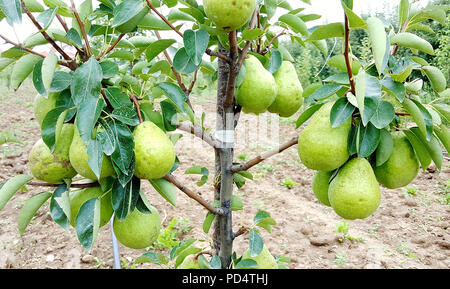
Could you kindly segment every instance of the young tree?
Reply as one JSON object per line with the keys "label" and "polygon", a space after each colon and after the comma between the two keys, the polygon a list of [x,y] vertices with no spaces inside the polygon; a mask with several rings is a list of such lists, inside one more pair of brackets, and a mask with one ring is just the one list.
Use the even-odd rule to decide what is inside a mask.
{"label": "young tree", "polygon": [[[170,255],[178,268],[277,268],[278,264],[264,245],[257,228],[263,228],[270,232],[275,222],[267,212],[259,211],[254,219],[254,226],[233,231],[232,210],[240,208],[240,199],[233,195],[233,184],[243,185],[245,178],[252,178],[248,170],[268,158],[298,144],[299,157],[306,167],[318,171],[313,181],[313,190],[321,202],[332,207],[338,215],[346,219],[365,218],[378,208],[380,201],[380,184],[389,188],[405,186],[415,178],[421,165],[423,171],[433,162],[440,170],[443,158],[442,143],[448,152],[450,144],[450,109],[442,100],[448,99],[447,81],[441,72],[423,59],[420,53],[433,54],[435,49],[427,42],[409,31],[426,20],[445,21],[445,8],[434,6],[416,12],[407,0],[399,1],[399,31],[394,31],[375,16],[364,20],[353,12],[353,0],[342,0],[342,22],[308,28],[306,22],[317,19],[319,15],[303,14],[304,8],[293,9],[287,1],[225,0],[205,0],[200,4],[193,0],[164,1],[152,0],[100,0],[95,7],[91,0],[86,0],[77,8],[74,2],[44,0],[45,7],[35,0],[0,0],[1,16],[11,25],[20,23],[24,13],[36,27],[36,32],[20,43],[0,34],[1,39],[15,47],[1,53],[0,68],[12,67],[11,86],[16,90],[30,74],[38,94],[35,104],[36,119],[40,122],[42,139],[31,149],[29,166],[33,176],[19,175],[7,181],[0,189],[0,210],[23,185],[55,187],[55,192],[37,194],[27,201],[18,218],[19,233],[23,234],[33,215],[44,203],[50,200],[50,213],[54,221],[64,228],[74,225],[80,243],[90,251],[100,228],[114,215],[114,230],[119,241],[130,248],[145,248],[152,244],[159,233],[160,221],[156,208],[152,207],[140,189],[141,180],[147,180],[170,203],[175,204],[176,187],[208,210],[202,229],[207,233],[213,223],[213,247],[206,251],[194,246],[195,238],[176,245]],[[267,111],[286,117],[295,114],[303,103],[304,109],[297,121],[297,128],[309,121],[298,137],[245,163],[234,163],[234,133],[242,113],[260,114]],[[178,161],[172,142],[165,133],[177,130],[188,131],[215,149],[214,203],[210,204],[175,177]],[[277,44],[283,34],[302,47],[309,42],[325,55],[329,54],[326,38],[342,38],[342,53],[328,60],[328,64],[342,71],[325,79],[322,84],[303,90],[288,53]],[[195,115],[190,99],[200,68],[217,75],[217,115],[215,135],[209,133],[205,123]],[[361,63],[351,52],[349,34],[360,29],[367,31],[373,56],[371,63]],[[410,77],[414,69],[427,76],[438,98],[431,104],[424,105],[417,96],[422,85]],[[249,233],[249,250],[240,257],[233,253],[233,239]],[[149,252],[138,258],[142,262],[164,263],[168,260]],[[46,56],[34,50],[37,45],[51,44],[55,52]],[[190,172],[202,175],[202,185],[209,174],[205,167],[191,167]],[[414,55],[401,59],[396,56],[399,49],[410,49]],[[74,47],[76,54],[73,58],[62,48],[62,44]],[[160,31],[173,31],[178,39],[163,38]],[[85,178],[85,182],[71,182],[77,173]],[[179,47],[172,59],[169,53],[178,43]],[[59,22],[61,29],[50,27],[53,22]],[[207,261],[205,253],[214,257]]]}

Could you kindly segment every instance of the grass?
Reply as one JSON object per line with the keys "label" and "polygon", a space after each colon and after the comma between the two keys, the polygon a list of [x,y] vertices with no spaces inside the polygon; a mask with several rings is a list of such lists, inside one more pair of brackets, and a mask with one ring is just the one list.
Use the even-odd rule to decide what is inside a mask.
{"label": "grass", "polygon": [[333,262],[338,265],[338,267],[342,268],[346,266],[348,262],[348,259],[346,255],[342,253],[337,253]]}
{"label": "grass", "polygon": [[397,251],[402,254],[408,257],[412,258],[416,257],[416,254],[411,253],[409,252],[409,248],[407,244],[403,243],[402,243],[397,247]]}
{"label": "grass", "polygon": [[299,184],[295,182],[290,178],[286,178],[282,180],[282,185],[289,189],[291,189],[295,186],[299,185]]}

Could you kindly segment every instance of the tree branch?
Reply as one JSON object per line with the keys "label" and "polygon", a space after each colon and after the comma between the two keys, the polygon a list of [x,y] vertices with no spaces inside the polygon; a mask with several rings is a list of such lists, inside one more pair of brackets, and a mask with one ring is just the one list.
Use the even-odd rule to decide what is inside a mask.
{"label": "tree branch", "polygon": [[222,142],[217,139],[213,136],[205,132],[201,126],[197,125],[193,125],[185,123],[180,123],[177,127],[177,129],[190,133],[197,137],[201,139],[214,148],[220,148],[223,146]]}
{"label": "tree branch", "polygon": [[212,51],[212,50],[208,48],[209,49],[206,49],[205,53],[210,56],[214,56],[220,58],[228,63],[231,63],[231,59],[228,57],[220,53]]}
{"label": "tree branch", "polygon": [[[238,63],[235,69],[237,72],[238,74],[244,62],[247,57],[248,51],[250,47],[251,43],[251,41],[247,41],[243,49],[242,50],[241,55],[239,59]],[[258,8],[256,8],[252,16],[252,18],[249,24],[250,28],[251,29],[253,29],[255,27],[257,19],[257,17],[259,13]]]}
{"label": "tree branch", "polygon": [[90,45],[89,40],[86,33],[84,24],[83,23],[77,11],[73,0],[69,0],[71,1],[71,8],[73,13],[80,28],[85,44],[87,55],[89,58],[92,54],[92,51]]}
{"label": "tree branch", "polygon": [[270,40],[266,47],[264,48],[263,53],[263,54],[267,53],[274,41],[286,33],[285,32],[286,29],[284,29],[284,30]]}
{"label": "tree branch", "polygon": [[193,199],[208,210],[210,212],[213,214],[218,215],[222,215],[223,213],[221,209],[213,206],[206,201],[197,194],[192,191],[188,188],[181,184],[182,183],[173,176],[173,175],[169,174],[164,177],[164,179],[170,182],[175,185],[178,189],[185,193],[187,196]]}
{"label": "tree branch", "polygon": [[51,38],[37,21],[30,11],[28,9],[25,4],[23,0],[22,1],[22,7],[25,12],[30,19],[39,31],[49,43],[53,46],[55,50],[59,52],[64,59],[67,60],[68,64],[69,64],[71,69],[74,70],[77,68],[77,65],[73,60],[68,54],[64,52],[61,47],[57,45],[55,41]]}
{"label": "tree branch", "polygon": [[231,171],[234,173],[247,170],[265,160],[277,154],[282,152],[290,147],[295,145],[298,144],[298,139],[299,138],[295,137],[291,139],[291,140],[277,148],[260,155],[244,164],[236,165],[232,166]]}
{"label": "tree branch", "polygon": [[125,34],[123,33],[119,35],[119,36],[113,44],[105,51],[99,54],[96,59],[99,60],[104,56],[106,55],[115,48],[120,41],[124,36]]}
{"label": "tree branch", "polygon": [[[32,54],[45,58],[46,56],[29,48],[25,47],[22,45],[14,42],[2,35],[0,35],[0,39],[1,37],[7,43],[24,50]],[[70,65],[66,62],[59,60],[58,63],[59,64],[66,67],[70,68]]]}
{"label": "tree branch", "polygon": [[163,15],[154,7],[150,1],[151,0],[146,0],[147,3],[151,10],[155,12],[170,28],[182,37],[183,37],[183,33],[182,33],[168,21],[168,19]]}
{"label": "tree branch", "polygon": [[62,17],[58,14],[56,14],[56,16],[58,20],[63,27],[63,29],[64,29],[66,33],[70,30],[69,29],[66,23]]}
{"label": "tree branch", "polygon": [[249,232],[250,230],[250,228],[243,226],[241,226],[236,233],[233,234],[233,239],[234,239],[244,234]]}
{"label": "tree branch", "polygon": [[345,43],[344,54],[346,65],[348,75],[350,83],[351,89],[352,94],[355,95],[356,93],[352,70],[351,63],[350,65],[349,50],[349,45],[350,47],[349,40],[349,22],[346,14],[345,16],[345,40],[344,38]]}
{"label": "tree branch", "polygon": [[140,122],[141,123],[143,123],[143,119],[141,113],[140,105],[138,99],[136,95],[131,94],[130,96],[130,100],[135,104],[138,115]]}

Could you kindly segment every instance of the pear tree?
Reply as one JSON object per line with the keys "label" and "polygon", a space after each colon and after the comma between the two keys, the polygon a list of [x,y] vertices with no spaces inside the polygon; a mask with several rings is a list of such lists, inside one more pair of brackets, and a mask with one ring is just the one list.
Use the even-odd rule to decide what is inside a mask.
{"label": "pear tree", "polygon": [[[289,1],[269,0],[172,0],[85,0],[77,6],[73,0],[44,0],[44,5],[35,0],[0,0],[0,19],[13,27],[27,17],[37,29],[21,42],[0,33],[0,38],[13,47],[0,54],[0,70],[11,69],[10,88],[16,90],[30,76],[37,94],[33,109],[41,129],[41,137],[30,153],[29,165],[32,175],[18,175],[6,181],[0,189],[0,211],[23,186],[51,187],[55,190],[34,195],[24,205],[18,219],[19,234],[23,235],[32,217],[43,204],[50,202],[50,215],[57,224],[66,230],[72,225],[82,246],[90,251],[101,228],[113,215],[113,230],[121,244],[136,249],[149,247],[156,239],[161,227],[160,215],[141,189],[141,181],[147,181],[174,207],[178,190],[199,203],[199,214],[204,214],[203,232],[212,234],[211,248],[199,248],[194,237],[173,247],[168,257],[146,252],[135,261],[162,264],[174,263],[174,268],[273,268],[284,267],[271,254],[262,239],[260,229],[270,230],[276,222],[269,213],[261,210],[255,215],[252,227],[233,227],[233,211],[242,209],[242,200],[233,194],[234,186],[241,187],[252,177],[250,168],[291,147],[297,146],[300,162],[315,172],[312,189],[321,203],[332,208],[343,219],[363,219],[374,213],[380,205],[381,187],[392,188],[407,186],[417,175],[420,169],[425,170],[433,163],[439,171],[443,161],[443,149],[450,150],[450,121],[449,90],[443,72],[426,61],[423,55],[434,55],[434,46],[414,33],[426,28],[430,21],[445,23],[448,6],[431,6],[420,10],[407,0],[399,0],[398,23],[385,23],[377,17],[362,18],[353,11],[353,0],[342,0],[342,22],[313,26],[308,23],[321,15],[303,13],[311,1],[302,0],[302,8],[292,8]],[[299,113],[295,129],[301,129],[297,137],[246,162],[235,161],[233,136],[242,114],[257,115],[268,112],[287,118]],[[214,184],[211,190],[215,202],[208,202],[176,176],[180,161],[169,133],[178,130],[193,134],[215,150]],[[324,55],[325,62],[339,72],[310,87],[302,87],[290,55],[279,43],[282,36],[299,46],[312,45]],[[215,135],[194,109],[190,98],[200,72],[211,76],[217,83]],[[352,32],[360,29],[368,33],[371,51],[370,63],[353,56],[349,39]],[[246,233],[249,237],[249,249],[238,257],[233,250],[233,241]],[[430,82],[435,99],[425,104],[420,97],[424,80]],[[199,187],[207,182],[210,173],[204,166],[193,166],[185,172],[202,175]],[[342,47],[328,48],[327,39],[342,39]],[[45,56],[34,48],[49,45],[54,51]],[[70,55],[64,47],[70,47],[77,53]]]}

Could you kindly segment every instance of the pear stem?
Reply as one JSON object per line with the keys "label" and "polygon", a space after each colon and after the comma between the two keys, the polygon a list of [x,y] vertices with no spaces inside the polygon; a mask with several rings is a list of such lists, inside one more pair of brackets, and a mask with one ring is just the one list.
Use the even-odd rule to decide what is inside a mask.
{"label": "pear stem", "polygon": [[99,60],[104,56],[108,54],[111,50],[113,50],[120,41],[123,38],[125,34],[123,33],[119,35],[119,36],[113,44],[105,51],[99,54],[96,59]]}

